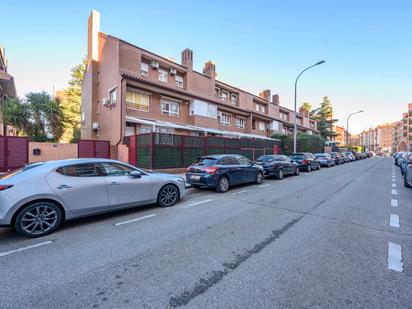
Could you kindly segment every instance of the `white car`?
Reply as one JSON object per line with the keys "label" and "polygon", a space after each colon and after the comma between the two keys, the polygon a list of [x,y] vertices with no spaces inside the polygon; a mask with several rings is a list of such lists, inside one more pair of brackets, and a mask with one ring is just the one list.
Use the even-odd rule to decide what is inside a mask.
{"label": "white car", "polygon": [[181,177],[169,174],[149,173],[128,164],[113,160],[103,159],[74,159],[70,160],[51,161],[32,164],[0,176],[0,226],[14,226],[17,232],[29,237],[39,237],[54,232],[63,221],[147,204],[157,203],[163,207],[168,207],[173,205],[185,195],[185,180]]}

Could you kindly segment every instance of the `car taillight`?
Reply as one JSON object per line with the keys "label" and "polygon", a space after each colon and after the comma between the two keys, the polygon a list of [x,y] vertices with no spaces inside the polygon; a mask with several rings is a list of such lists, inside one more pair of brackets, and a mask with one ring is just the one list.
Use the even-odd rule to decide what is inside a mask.
{"label": "car taillight", "polygon": [[206,167],[202,169],[202,170],[208,174],[213,174],[217,172],[218,171],[218,167],[210,166],[211,167]]}
{"label": "car taillight", "polygon": [[305,159],[301,162],[304,164],[308,164],[309,162],[310,161]]}
{"label": "car taillight", "polygon": [[0,191],[1,191],[11,188],[13,185],[0,185]]}
{"label": "car taillight", "polygon": [[186,172],[190,172],[191,168],[192,167],[188,167],[186,170]]}

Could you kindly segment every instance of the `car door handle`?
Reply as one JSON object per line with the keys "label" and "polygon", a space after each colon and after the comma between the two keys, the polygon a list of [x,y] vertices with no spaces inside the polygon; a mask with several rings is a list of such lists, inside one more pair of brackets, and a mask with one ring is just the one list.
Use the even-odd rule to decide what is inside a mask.
{"label": "car door handle", "polygon": [[65,189],[72,188],[72,186],[66,185],[61,185],[56,188],[58,189]]}
{"label": "car door handle", "polygon": [[116,182],[111,182],[110,185],[120,185],[120,183]]}

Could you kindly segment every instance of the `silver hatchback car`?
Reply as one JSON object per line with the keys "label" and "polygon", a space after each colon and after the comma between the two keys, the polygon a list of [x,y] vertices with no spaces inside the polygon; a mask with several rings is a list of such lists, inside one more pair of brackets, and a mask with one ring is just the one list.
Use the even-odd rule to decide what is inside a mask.
{"label": "silver hatchback car", "polygon": [[185,180],[181,177],[169,174],[149,173],[130,165],[118,161],[105,159],[72,159],[35,163],[0,176],[0,226],[14,226],[17,232],[28,237],[39,237],[54,232],[63,221],[136,206],[157,203],[163,207],[168,207],[173,205],[185,195]]}

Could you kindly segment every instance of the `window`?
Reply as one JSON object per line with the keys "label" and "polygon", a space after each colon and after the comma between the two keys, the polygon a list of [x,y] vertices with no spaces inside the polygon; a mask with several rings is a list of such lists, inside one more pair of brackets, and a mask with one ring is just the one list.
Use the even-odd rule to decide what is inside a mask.
{"label": "window", "polygon": [[128,176],[134,169],[125,165],[120,164],[116,163],[108,163],[104,162],[99,164],[101,170],[104,174],[104,176]]}
{"label": "window", "polygon": [[244,129],[245,127],[246,119],[242,117],[236,117],[236,127],[239,128]]}
{"label": "window", "polygon": [[141,126],[140,129],[140,133],[142,134],[151,133],[151,131],[152,127],[148,126]]}
{"label": "window", "polygon": [[150,95],[149,93],[141,92],[137,90],[132,88],[128,88],[126,92],[126,108],[147,112],[149,111]]}
{"label": "window", "polygon": [[159,74],[158,79],[161,82],[167,83],[168,81],[168,72],[164,70],[160,69],[158,71]]}
{"label": "window", "polygon": [[285,121],[288,121],[288,114],[286,113],[281,112],[280,114],[280,118]]}
{"label": "window", "polygon": [[216,97],[220,98],[221,96],[221,89],[216,87],[215,89],[215,93]]}
{"label": "window", "polygon": [[221,93],[221,97],[222,101],[226,102],[228,99],[228,95],[230,94],[226,91],[222,91]]}
{"label": "window", "polygon": [[255,110],[259,112],[260,108],[259,104],[255,103]]}
{"label": "window", "polygon": [[128,136],[135,135],[135,127],[133,126],[126,126],[125,131],[125,136]]}
{"label": "window", "polygon": [[88,164],[79,164],[60,167],[55,171],[61,174],[66,176],[77,177],[93,177],[100,176],[98,172],[98,170],[95,164],[91,163],[86,163]]}
{"label": "window", "polygon": [[225,126],[230,126],[231,120],[231,115],[226,113],[221,113],[220,118],[220,124],[221,124]]}
{"label": "window", "polygon": [[161,109],[161,114],[172,116],[179,117],[179,114],[180,104],[177,102],[165,99],[162,98],[160,103]]}
{"label": "window", "polygon": [[116,88],[112,90],[109,93],[109,101],[110,105],[115,105],[117,101],[117,93]]}
{"label": "window", "polygon": [[236,105],[238,100],[238,96],[235,94],[231,94],[231,103],[235,105]]}
{"label": "window", "polygon": [[147,77],[148,77],[149,67],[149,65],[147,63],[141,62],[141,75]]}
{"label": "window", "polygon": [[218,161],[218,164],[225,165],[237,165],[239,164],[235,157],[231,156],[227,156]]}
{"label": "window", "polygon": [[183,77],[179,75],[176,75],[175,78],[175,82],[177,87],[182,88],[184,87]]}
{"label": "window", "polygon": [[256,128],[256,122],[253,118],[252,123],[252,129],[255,130]]}
{"label": "window", "polygon": [[261,105],[261,112],[264,113],[265,113],[265,106],[263,105]]}
{"label": "window", "polygon": [[236,158],[239,163],[239,164],[244,165],[250,165],[251,161],[245,157],[241,156],[236,156]]}
{"label": "window", "polygon": [[265,131],[266,129],[265,123],[261,121],[259,121],[258,127],[260,131]]}

